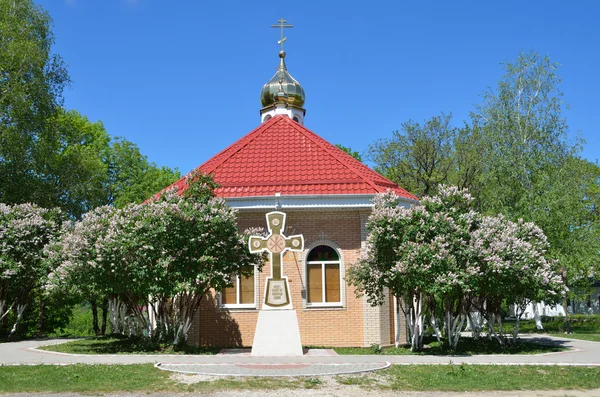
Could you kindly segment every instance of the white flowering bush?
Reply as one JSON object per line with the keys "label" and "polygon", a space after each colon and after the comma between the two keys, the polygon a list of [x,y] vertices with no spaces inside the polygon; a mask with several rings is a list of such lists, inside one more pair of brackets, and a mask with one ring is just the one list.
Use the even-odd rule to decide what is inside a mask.
{"label": "white flowering bush", "polygon": [[[253,274],[255,266],[262,266],[262,256],[249,254],[246,246],[247,236],[237,231],[236,212],[221,199],[213,197],[210,183],[203,179],[191,183],[191,194],[179,196],[176,191],[165,192],[159,199],[144,204],[127,206],[121,209],[102,207],[86,215],[67,232],[53,254],[61,257],[61,264],[53,274],[49,288],[76,288],[83,293],[108,295],[111,299],[111,320],[113,332],[130,333],[146,333],[163,340],[168,339],[178,343],[185,339],[201,299],[211,288],[220,290],[231,284],[233,274]],[[158,326],[154,329],[151,325],[151,320]]]}
{"label": "white flowering bush", "polygon": [[499,332],[502,337],[502,328],[500,312],[500,306],[503,301],[516,308],[516,322],[513,333],[513,339],[517,337],[520,318],[529,302],[544,301],[549,304],[559,303],[567,290],[560,275],[552,269],[557,268],[557,264],[546,257],[549,246],[547,239],[542,230],[533,223],[520,220],[512,222],[501,214],[495,217],[481,217],[479,227],[472,232],[470,247],[478,265],[478,290],[473,302],[477,311],[484,314],[487,318],[490,336],[495,336],[494,324],[497,320]]}
{"label": "white flowering bush", "polygon": [[393,192],[377,195],[368,225],[369,232],[366,251],[356,266],[350,270],[349,281],[356,286],[358,291],[365,294],[372,305],[382,304],[384,288],[388,288],[393,295],[403,297],[406,303],[403,307],[409,324],[409,337],[413,350],[421,350],[423,331],[429,321],[439,340],[441,334],[436,310],[440,310],[443,315],[444,332],[450,349],[455,349],[466,320],[474,310],[486,315],[498,315],[501,301],[523,305],[533,300],[555,300],[565,291],[560,278],[552,269],[552,263],[546,259],[547,241],[541,230],[531,223],[511,222],[502,216],[494,217],[483,217],[471,208],[472,198],[468,192],[454,187],[441,187],[437,196],[423,198],[419,205],[408,208],[398,206],[398,198]]}
{"label": "white flowering bush", "polygon": [[[59,209],[45,209],[29,203],[17,205],[7,205],[0,203],[0,321],[12,312],[16,315],[9,334],[12,336],[16,333],[32,293],[36,288],[40,288],[51,270],[51,266],[44,256],[44,247],[54,238],[58,235],[62,219],[62,215]],[[8,332],[2,328],[4,322],[0,322],[0,335]]]}

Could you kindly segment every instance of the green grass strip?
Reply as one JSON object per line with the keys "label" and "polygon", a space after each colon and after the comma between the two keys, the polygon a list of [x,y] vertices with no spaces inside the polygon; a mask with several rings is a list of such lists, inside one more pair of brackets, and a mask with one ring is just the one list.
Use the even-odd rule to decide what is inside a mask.
{"label": "green grass strip", "polygon": [[383,373],[389,380],[389,387],[394,390],[428,390],[453,391],[523,390],[581,389],[593,389],[600,388],[600,368],[596,367],[525,366],[500,366],[456,365],[443,366],[424,365],[420,366],[394,366]]}
{"label": "green grass strip", "polygon": [[[0,367],[0,393],[55,392],[158,392],[162,391],[175,392],[209,392],[222,390],[302,388],[319,388],[322,383],[317,377],[301,378],[227,378],[190,384],[177,383],[170,378],[172,373],[156,369],[150,364],[128,365],[8,366]],[[396,365],[386,370],[353,376],[341,376],[335,377],[340,384],[357,385],[373,388],[400,390],[434,391],[540,390],[563,389],[600,389],[600,367],[594,367],[453,365]]]}

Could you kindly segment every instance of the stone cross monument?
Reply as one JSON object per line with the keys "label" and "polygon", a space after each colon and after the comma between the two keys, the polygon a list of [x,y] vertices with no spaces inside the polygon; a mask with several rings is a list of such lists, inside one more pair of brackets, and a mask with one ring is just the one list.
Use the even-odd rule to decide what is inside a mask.
{"label": "stone cross monument", "polygon": [[258,236],[251,236],[249,240],[249,247],[251,254],[265,251],[270,254],[271,270],[271,278],[267,276],[263,304],[259,314],[252,347],[252,356],[301,356],[303,353],[296,311],[292,307],[288,278],[283,275],[283,254],[287,251],[294,251],[298,252],[304,250],[304,240],[302,235],[296,235],[287,237],[283,234],[286,222],[286,213],[274,211],[266,214],[269,235],[265,238]]}
{"label": "stone cross monument", "polygon": [[297,235],[286,237],[282,232],[285,228],[286,218],[286,214],[278,211],[273,211],[266,215],[269,234],[266,238],[258,236],[251,236],[249,240],[250,253],[257,253],[262,251],[266,251],[270,253],[271,273],[272,276],[267,278],[264,299],[265,309],[276,309],[280,308],[291,309],[292,305],[287,277],[282,274],[283,254],[287,251],[301,252],[304,248],[304,241],[302,235]]}

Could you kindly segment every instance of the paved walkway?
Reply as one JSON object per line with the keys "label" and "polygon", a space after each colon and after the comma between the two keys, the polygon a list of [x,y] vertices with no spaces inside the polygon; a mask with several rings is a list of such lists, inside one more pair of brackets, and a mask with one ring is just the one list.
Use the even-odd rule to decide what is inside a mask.
{"label": "paved walkway", "polygon": [[486,355],[464,356],[393,356],[371,355],[354,356],[309,354],[301,357],[253,357],[246,354],[198,355],[76,355],[44,351],[35,349],[39,346],[62,343],[67,340],[24,341],[0,344],[0,365],[37,364],[56,364],[61,365],[78,363],[89,364],[119,364],[160,363],[159,367],[166,369],[179,370],[205,374],[218,374],[253,376],[259,374],[263,376],[273,374],[298,376],[305,373],[311,375],[333,373],[333,368],[345,369],[349,372],[358,372],[384,367],[386,363],[397,364],[461,364],[534,365],[565,365],[600,366],[600,343],[567,339],[544,335],[522,336],[523,340],[552,344],[568,347],[570,351],[532,355]]}

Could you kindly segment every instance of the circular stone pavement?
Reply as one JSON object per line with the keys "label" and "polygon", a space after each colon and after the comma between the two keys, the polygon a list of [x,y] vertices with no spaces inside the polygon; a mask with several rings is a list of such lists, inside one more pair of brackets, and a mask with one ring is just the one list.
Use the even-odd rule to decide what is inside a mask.
{"label": "circular stone pavement", "polygon": [[279,363],[267,364],[263,363],[227,364],[168,364],[158,363],[154,366],[159,369],[164,370],[182,373],[218,376],[239,376],[262,377],[305,376],[339,375],[373,371],[388,368],[391,364],[388,362],[374,362],[370,363]]}

